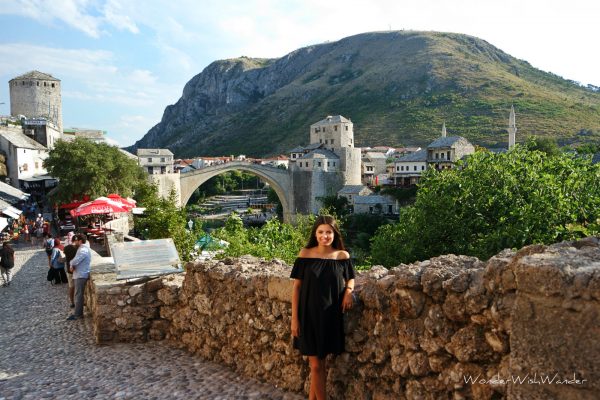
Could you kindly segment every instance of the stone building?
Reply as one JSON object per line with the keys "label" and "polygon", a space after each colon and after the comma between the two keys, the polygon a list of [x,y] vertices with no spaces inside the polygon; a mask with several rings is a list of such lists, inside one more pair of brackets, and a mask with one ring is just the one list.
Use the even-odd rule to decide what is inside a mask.
{"label": "stone building", "polygon": [[23,75],[16,77],[9,81],[11,115],[17,117],[22,115],[29,119],[43,118],[56,126],[58,132],[62,133],[63,128],[62,117],[61,86],[61,81],[51,75],[37,71],[32,71]]}
{"label": "stone building", "polygon": [[447,136],[445,123],[442,128],[442,134],[443,135],[427,146],[427,162],[430,167],[440,170],[453,168],[454,164],[459,160],[466,156],[475,152],[475,148],[466,138],[459,136]]}
{"label": "stone building", "polygon": [[377,185],[376,178],[378,176],[387,173],[386,164],[387,156],[382,152],[370,151],[363,154],[361,160],[361,175],[362,183],[368,185],[372,186]]}
{"label": "stone building", "polygon": [[167,149],[137,149],[137,155],[139,160],[139,164],[149,175],[165,174],[174,173],[174,162],[173,153]]}
{"label": "stone building", "polygon": [[415,185],[419,182],[421,175],[427,168],[427,150],[420,150],[414,153],[408,154],[398,159],[394,163],[394,169],[393,176],[394,184],[400,186],[408,186]]}
{"label": "stone building", "polygon": [[321,205],[320,198],[336,194],[345,185],[361,185],[361,154],[360,149],[354,147],[353,122],[340,115],[328,117],[310,126],[309,138],[311,142],[306,146],[299,146],[289,151],[289,167],[294,192],[298,194],[297,204],[299,205],[293,212],[305,214],[318,212]]}
{"label": "stone building", "polygon": [[362,185],[346,185],[336,193],[340,197],[345,197],[348,201],[348,205],[352,205],[355,197],[360,196],[367,196],[373,193],[371,189],[366,186]]}
{"label": "stone building", "polygon": [[56,185],[56,180],[47,175],[47,170],[43,167],[43,162],[48,156],[48,151],[46,147],[24,134],[21,128],[5,127],[0,127],[0,150],[6,154],[6,160],[8,175],[11,185],[19,189],[26,190],[32,194],[40,196],[44,194],[47,189]]}
{"label": "stone building", "polygon": [[179,171],[175,170],[173,153],[167,149],[137,149],[138,164],[148,173],[150,181],[157,185],[159,195],[167,199],[173,189],[177,196],[176,203],[177,207],[181,205],[181,187]]}
{"label": "stone building", "polygon": [[399,210],[398,201],[390,196],[374,194],[364,196],[355,196],[353,200],[353,212],[356,214],[365,214],[388,215],[393,215],[398,214]]}

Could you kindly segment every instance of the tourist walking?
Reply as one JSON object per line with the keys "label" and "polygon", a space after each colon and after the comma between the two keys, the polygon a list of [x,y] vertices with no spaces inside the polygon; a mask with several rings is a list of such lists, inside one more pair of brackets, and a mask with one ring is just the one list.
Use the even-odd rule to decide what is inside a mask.
{"label": "tourist walking", "polygon": [[9,286],[11,281],[11,270],[14,266],[14,251],[8,242],[4,242],[0,251],[0,269],[3,281],[3,286]]}
{"label": "tourist walking", "polygon": [[331,354],[338,355],[344,352],[343,312],[352,308],[355,272],[348,253],[345,249],[344,242],[335,219],[330,216],[319,216],[314,223],[308,243],[300,252],[294,264],[291,274],[293,279],[291,331],[295,347],[303,355],[308,356],[311,377],[309,399],[326,400],[326,355]]}
{"label": "tourist walking", "polygon": [[74,302],[74,297],[75,289],[73,275],[70,264],[71,260],[75,257],[77,251],[77,247],[72,243],[73,236],[74,236],[72,232],[68,232],[72,235],[67,236],[67,243],[64,249],[66,268],[68,284],[68,295],[70,307],[73,308],[75,307]]}
{"label": "tourist walking", "polygon": [[54,283],[57,284],[64,283],[68,283],[68,279],[65,270],[64,256],[62,252],[63,251],[63,247],[59,238],[55,238],[53,241],[53,246],[50,258],[50,266],[54,273]]}
{"label": "tourist walking", "polygon": [[73,275],[75,290],[75,301],[74,314],[68,317],[67,320],[74,320],[83,318],[83,306],[85,286],[89,277],[91,260],[91,253],[90,249],[86,244],[86,237],[82,234],[76,234],[73,238],[73,244],[78,248],[75,257],[70,261],[70,265]]}

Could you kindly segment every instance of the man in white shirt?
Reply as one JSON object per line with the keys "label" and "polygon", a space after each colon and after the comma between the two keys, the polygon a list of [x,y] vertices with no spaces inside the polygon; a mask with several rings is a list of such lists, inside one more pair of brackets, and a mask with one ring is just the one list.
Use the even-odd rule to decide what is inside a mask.
{"label": "man in white shirt", "polygon": [[74,314],[68,317],[67,320],[74,320],[83,318],[83,307],[85,286],[89,277],[91,260],[91,254],[89,246],[86,243],[86,237],[82,234],[73,235],[72,243],[77,247],[77,252],[74,258],[70,262],[70,266],[73,273],[73,277],[75,289],[75,305]]}

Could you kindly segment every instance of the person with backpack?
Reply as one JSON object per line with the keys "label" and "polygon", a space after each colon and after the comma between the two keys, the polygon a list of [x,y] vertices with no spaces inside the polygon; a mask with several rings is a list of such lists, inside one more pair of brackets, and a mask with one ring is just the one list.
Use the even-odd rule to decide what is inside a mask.
{"label": "person with backpack", "polygon": [[4,282],[2,286],[10,286],[11,278],[11,270],[14,266],[14,251],[8,242],[4,242],[0,251],[0,269],[2,277]]}
{"label": "person with backpack", "polygon": [[51,257],[54,246],[54,240],[49,234],[45,234],[44,237],[44,248],[48,258],[48,265],[50,269],[51,267]]}
{"label": "person with backpack", "polygon": [[55,238],[53,241],[53,246],[50,258],[50,266],[54,271],[54,284],[67,283],[68,281],[65,271],[65,267],[63,251],[63,247],[59,238]]}

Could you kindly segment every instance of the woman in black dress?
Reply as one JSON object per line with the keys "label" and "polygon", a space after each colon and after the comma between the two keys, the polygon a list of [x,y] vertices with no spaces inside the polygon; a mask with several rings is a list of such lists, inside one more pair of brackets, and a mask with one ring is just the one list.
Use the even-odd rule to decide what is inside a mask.
{"label": "woman in black dress", "polygon": [[326,400],[326,355],[331,354],[340,355],[344,349],[343,313],[352,307],[355,273],[348,253],[345,249],[341,234],[334,218],[330,216],[319,216],[314,223],[308,244],[300,252],[294,264],[291,275],[293,280],[291,331],[294,338],[294,346],[304,355],[308,356],[311,374],[311,378],[309,400]]}

